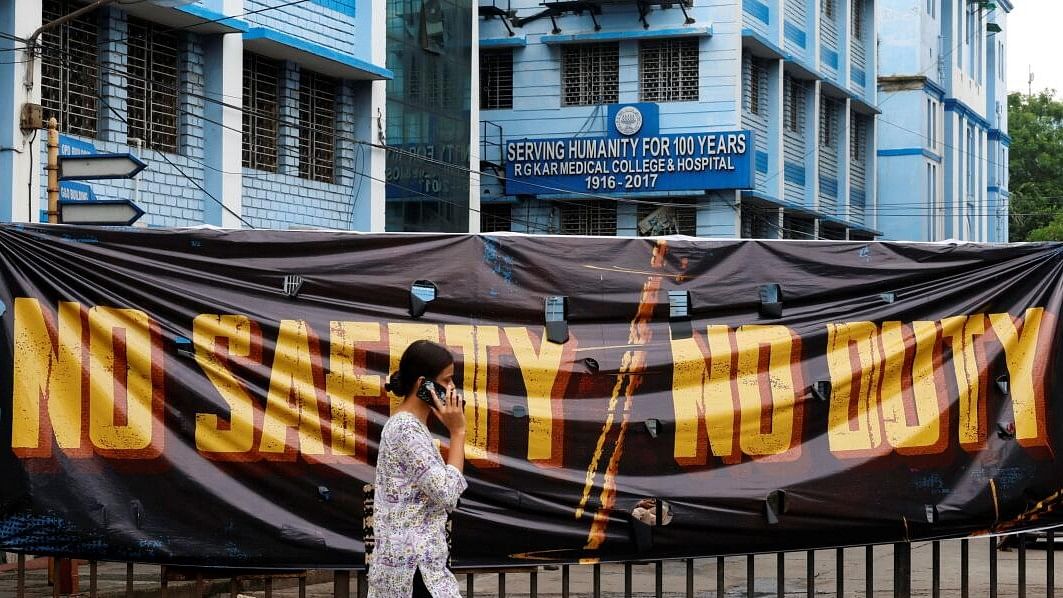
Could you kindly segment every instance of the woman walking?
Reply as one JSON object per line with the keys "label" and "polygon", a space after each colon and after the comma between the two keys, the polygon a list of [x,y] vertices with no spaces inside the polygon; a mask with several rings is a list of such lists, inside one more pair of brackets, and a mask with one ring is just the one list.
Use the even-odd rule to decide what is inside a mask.
{"label": "woman walking", "polygon": [[[386,389],[404,400],[384,426],[380,442],[375,482],[373,526],[376,543],[369,571],[369,598],[408,598],[413,593],[414,598],[460,598],[457,581],[447,568],[448,552],[445,529],[448,513],[456,508],[458,498],[468,486],[463,476],[465,433],[465,418],[462,398],[454,391],[454,359],[446,347],[427,341],[416,341],[405,350],[397,371],[391,374]],[[447,427],[450,438],[448,460],[444,462],[427,428],[428,417],[433,414]]]}

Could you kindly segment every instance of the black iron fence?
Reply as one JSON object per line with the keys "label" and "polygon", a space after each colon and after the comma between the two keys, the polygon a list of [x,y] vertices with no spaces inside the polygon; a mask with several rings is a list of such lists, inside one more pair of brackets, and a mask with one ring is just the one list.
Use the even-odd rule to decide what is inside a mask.
{"label": "black iron fence", "polygon": [[[611,564],[589,563],[574,565],[497,570],[455,570],[467,598],[482,596],[524,596],[535,598],[540,596],[649,597],[792,598],[823,596],[892,596],[896,598],[926,597],[1055,598],[1055,535],[1050,531],[1037,534],[1021,534],[995,539],[967,539],[783,553]],[[215,569],[160,566],[154,582],[145,578],[144,567],[126,563],[124,585],[120,581],[121,564],[108,563],[107,584],[101,584],[100,563],[88,561],[88,582],[65,588],[57,583],[43,591],[41,585],[27,587],[27,557],[19,555],[14,579],[1,580],[0,593],[17,597],[77,595],[98,598],[161,596],[169,598],[228,595],[233,597],[250,592],[270,598],[281,589],[288,595],[307,596],[309,586],[317,596],[330,593],[337,598],[366,597],[368,588],[365,570],[293,571]],[[1028,575],[1030,545],[1044,551],[1043,562],[1038,557],[1037,578]],[[1001,568],[1000,549],[1009,549],[1007,569]],[[913,568],[913,545],[917,550]]]}

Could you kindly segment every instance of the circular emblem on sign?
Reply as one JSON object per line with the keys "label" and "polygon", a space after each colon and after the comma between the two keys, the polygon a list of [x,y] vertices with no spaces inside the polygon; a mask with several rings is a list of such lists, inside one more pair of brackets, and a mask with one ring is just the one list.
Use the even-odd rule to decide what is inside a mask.
{"label": "circular emblem on sign", "polygon": [[635,106],[626,106],[618,111],[615,117],[615,126],[618,132],[624,135],[634,135],[640,130],[643,124],[643,117],[640,111]]}

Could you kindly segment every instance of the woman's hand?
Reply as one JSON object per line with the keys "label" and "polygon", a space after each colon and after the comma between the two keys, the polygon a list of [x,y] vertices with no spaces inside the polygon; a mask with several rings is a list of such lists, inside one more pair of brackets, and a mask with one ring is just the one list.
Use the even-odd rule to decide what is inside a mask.
{"label": "woman's hand", "polygon": [[[430,389],[435,404],[433,411],[447,429],[452,438],[458,435],[465,435],[466,422],[464,410],[464,402],[453,386],[449,386],[443,397],[438,396],[434,389]],[[438,388],[438,384],[433,386]]]}

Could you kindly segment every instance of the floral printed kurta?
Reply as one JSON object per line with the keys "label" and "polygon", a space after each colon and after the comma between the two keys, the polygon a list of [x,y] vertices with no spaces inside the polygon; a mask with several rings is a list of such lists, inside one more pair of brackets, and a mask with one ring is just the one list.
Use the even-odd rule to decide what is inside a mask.
{"label": "floral printed kurta", "polygon": [[389,419],[383,429],[375,480],[373,525],[375,542],[369,573],[369,598],[408,598],[412,593],[412,584],[415,571],[419,568],[426,586],[434,598],[460,598],[457,581],[447,568],[448,552],[445,530],[448,512],[456,508],[459,496],[468,486],[458,469],[444,463],[426,426],[415,416],[407,412],[399,412]]}

